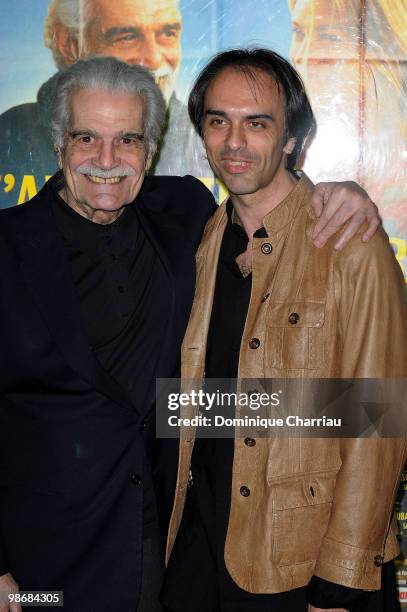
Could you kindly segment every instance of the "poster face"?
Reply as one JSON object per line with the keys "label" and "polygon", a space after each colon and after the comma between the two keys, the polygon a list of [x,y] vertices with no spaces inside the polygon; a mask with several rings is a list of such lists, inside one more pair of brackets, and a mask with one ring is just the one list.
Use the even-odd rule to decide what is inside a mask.
{"label": "poster face", "polygon": [[[94,55],[113,55],[131,63],[140,63],[152,71],[167,101],[169,113],[168,129],[154,171],[161,174],[193,174],[203,179],[220,199],[225,192],[215,183],[199,140],[189,123],[186,104],[191,83],[210,56],[226,48],[251,45],[271,47],[293,62],[303,77],[317,118],[318,128],[303,160],[303,167],[312,180],[355,180],[365,187],[378,206],[401,268],[407,280],[407,124],[405,120],[407,67],[407,8],[404,0],[248,0],[114,0],[59,0],[12,0],[3,12],[0,24],[3,69],[0,75],[0,208],[21,204],[33,197],[56,168],[56,160],[49,134],[50,112],[57,71],[83,57]],[[407,599],[407,498],[405,475],[396,508],[402,535],[402,553],[398,565],[401,599]]]}

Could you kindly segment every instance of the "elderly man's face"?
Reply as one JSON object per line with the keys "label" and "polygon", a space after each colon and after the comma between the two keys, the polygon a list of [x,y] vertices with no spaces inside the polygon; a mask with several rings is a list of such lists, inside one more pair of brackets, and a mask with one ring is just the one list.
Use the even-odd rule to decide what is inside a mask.
{"label": "elderly man's face", "polygon": [[71,207],[92,221],[105,224],[114,221],[122,211],[124,206],[132,202],[140,190],[149,161],[146,157],[143,135],[143,102],[137,95],[98,89],[80,89],[72,94],[70,102],[70,122],[61,159],[61,163],[66,182],[66,188],[60,193]]}
{"label": "elderly man's face", "polygon": [[86,34],[85,52],[87,57],[97,55],[114,56],[127,63],[141,65],[152,71],[167,101],[174,90],[176,73],[181,57],[180,45],[181,25],[181,19],[177,0],[93,0],[91,7],[91,19]]}

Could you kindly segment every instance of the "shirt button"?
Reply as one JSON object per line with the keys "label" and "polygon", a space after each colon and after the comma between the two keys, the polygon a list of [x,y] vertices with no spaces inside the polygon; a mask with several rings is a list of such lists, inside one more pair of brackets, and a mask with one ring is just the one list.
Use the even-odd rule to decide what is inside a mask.
{"label": "shirt button", "polygon": [[256,444],[256,440],[252,438],[248,437],[244,440],[245,445],[249,447],[254,447]]}
{"label": "shirt button", "polygon": [[249,342],[249,346],[251,349],[255,349],[259,348],[260,344],[260,340],[257,338],[252,338]]}
{"label": "shirt button", "polygon": [[250,489],[246,486],[242,486],[240,489],[240,494],[244,497],[249,497],[250,495]]}
{"label": "shirt button", "polygon": [[267,255],[271,253],[273,249],[272,245],[269,243],[265,243],[261,245],[261,250],[263,254]]}
{"label": "shirt button", "polygon": [[300,319],[300,315],[297,313],[291,313],[288,318],[288,322],[293,325],[298,323],[299,319]]}
{"label": "shirt button", "polygon": [[125,288],[123,286],[119,286],[118,289],[119,293],[123,293],[125,292]]}
{"label": "shirt button", "polygon": [[383,565],[384,559],[384,557],[380,555],[376,555],[374,558],[374,565],[377,567],[381,567],[379,566]]}
{"label": "shirt button", "polygon": [[140,476],[137,474],[133,473],[131,476],[131,482],[135,485],[140,485],[142,484],[142,480]]}

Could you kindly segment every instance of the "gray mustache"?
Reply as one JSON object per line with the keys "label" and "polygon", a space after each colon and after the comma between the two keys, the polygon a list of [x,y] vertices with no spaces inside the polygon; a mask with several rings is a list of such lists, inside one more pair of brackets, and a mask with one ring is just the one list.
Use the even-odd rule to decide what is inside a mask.
{"label": "gray mustache", "polygon": [[82,165],[82,166],[77,167],[75,171],[80,174],[93,176],[98,177],[104,179],[108,179],[127,176],[135,176],[135,171],[131,168],[122,166],[110,169],[105,169],[89,166]]}

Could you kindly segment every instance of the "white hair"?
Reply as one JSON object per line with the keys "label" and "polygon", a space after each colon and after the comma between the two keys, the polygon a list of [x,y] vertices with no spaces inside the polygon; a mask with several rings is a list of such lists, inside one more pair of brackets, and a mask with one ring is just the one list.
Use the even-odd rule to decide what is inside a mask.
{"label": "white hair", "polygon": [[[86,42],[86,31],[89,24],[93,17],[91,9],[92,0],[51,0],[44,26],[44,45],[52,51],[54,61],[59,70],[66,67],[66,63],[57,46],[54,33],[56,24],[59,22],[66,27],[77,41],[79,52],[79,57],[85,56]],[[154,2],[154,0],[145,0],[146,4]],[[174,0],[175,4],[179,5],[179,0]],[[115,2],[115,0],[110,1]]]}
{"label": "white hair", "polygon": [[55,31],[55,25],[58,21],[69,30],[77,40],[80,56],[83,52],[85,47],[85,33],[91,18],[90,4],[92,0],[51,0],[44,26],[44,43],[52,52],[53,58],[59,70],[67,67],[64,59],[57,46],[54,33]]}
{"label": "white hair", "polygon": [[166,109],[163,96],[150,73],[140,65],[130,65],[112,57],[97,57],[86,60],[80,60],[68,68],[62,71],[57,81],[55,96],[53,100],[53,108],[51,124],[51,135],[55,149],[63,148],[66,135],[69,128],[71,118],[70,107],[70,99],[73,92],[79,89],[97,89],[124,92],[139,96],[143,102],[143,125],[146,154],[154,155],[166,121]]}

